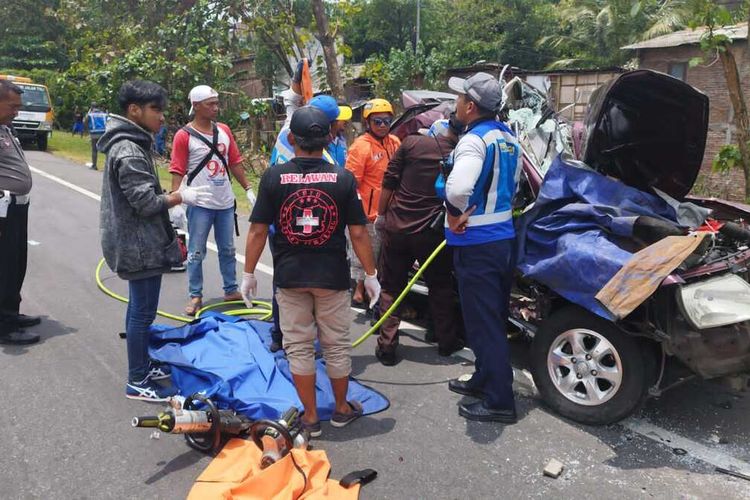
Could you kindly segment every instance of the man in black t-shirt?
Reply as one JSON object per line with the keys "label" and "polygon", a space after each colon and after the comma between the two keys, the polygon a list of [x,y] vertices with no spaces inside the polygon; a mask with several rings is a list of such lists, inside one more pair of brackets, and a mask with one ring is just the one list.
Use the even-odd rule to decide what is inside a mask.
{"label": "man in black t-shirt", "polygon": [[242,295],[249,307],[257,291],[257,281],[253,273],[264,247],[270,223],[277,228],[273,238],[274,281],[277,291],[284,347],[299,397],[304,407],[303,424],[314,438],[322,434],[316,408],[314,342],[317,333],[334,393],[336,408],[330,421],[333,426],[342,427],[362,415],[362,405],[356,401],[347,401],[348,379],[351,369],[349,330],[351,319],[349,292],[349,267],[347,262],[345,228],[349,229],[352,245],[366,272],[365,287],[374,304],[380,292],[372,249],[366,227],[368,221],[357,194],[355,178],[352,174],[324,161],[321,154],[330,140],[330,122],[324,111],[307,106],[297,109],[291,119],[289,140],[295,150],[295,159],[266,171],[260,182],[257,200],[250,218],[251,226],[247,239],[245,268],[241,288]]}

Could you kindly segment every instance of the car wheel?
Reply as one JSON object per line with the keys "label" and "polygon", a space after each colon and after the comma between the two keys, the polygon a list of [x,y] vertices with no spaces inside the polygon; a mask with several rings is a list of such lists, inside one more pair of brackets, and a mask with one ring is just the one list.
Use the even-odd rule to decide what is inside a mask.
{"label": "car wheel", "polygon": [[37,145],[37,149],[40,151],[46,151],[48,146],[48,136],[46,133],[44,134],[37,135],[37,139],[36,143]]}
{"label": "car wheel", "polygon": [[531,348],[531,362],[534,379],[543,400],[553,410],[563,416],[584,424],[601,425],[617,422],[631,414],[645,401],[655,368],[653,352],[638,339],[621,331],[615,324],[577,307],[572,306],[558,310],[542,323],[533,340]]}

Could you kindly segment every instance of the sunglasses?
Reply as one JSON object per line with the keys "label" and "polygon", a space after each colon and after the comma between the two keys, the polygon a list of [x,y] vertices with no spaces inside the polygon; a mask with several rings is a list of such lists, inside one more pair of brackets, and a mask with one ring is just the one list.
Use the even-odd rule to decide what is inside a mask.
{"label": "sunglasses", "polygon": [[392,123],[392,119],[390,118],[373,118],[372,121],[376,126],[390,126]]}

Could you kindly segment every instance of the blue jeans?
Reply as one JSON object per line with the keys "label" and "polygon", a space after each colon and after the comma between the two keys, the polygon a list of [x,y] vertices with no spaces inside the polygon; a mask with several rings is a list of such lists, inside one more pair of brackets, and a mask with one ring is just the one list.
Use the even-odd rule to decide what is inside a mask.
{"label": "blue jeans", "polygon": [[514,395],[512,389],[513,373],[510,361],[506,330],[506,323],[509,313],[509,303],[513,274],[514,239],[507,239],[479,245],[452,247],[454,265],[464,320],[466,339],[475,356],[475,372],[468,383],[474,388],[482,390],[486,396],[485,406],[494,409],[515,409]]}
{"label": "blue jeans", "polygon": [[149,329],[155,318],[157,313],[162,276],[158,275],[150,278],[129,281],[129,299],[126,316],[126,324],[128,363],[128,377],[130,382],[140,382],[147,376],[149,365],[148,349],[149,339]]}
{"label": "blue jeans", "polygon": [[223,289],[225,295],[236,292],[238,288],[236,277],[236,266],[234,240],[234,208],[218,210],[199,207],[188,207],[187,211],[188,229],[189,234],[187,267],[190,297],[202,297],[203,281],[203,272],[202,263],[206,254],[206,245],[211,227],[214,227],[214,236],[218,250],[219,266],[223,281]]}

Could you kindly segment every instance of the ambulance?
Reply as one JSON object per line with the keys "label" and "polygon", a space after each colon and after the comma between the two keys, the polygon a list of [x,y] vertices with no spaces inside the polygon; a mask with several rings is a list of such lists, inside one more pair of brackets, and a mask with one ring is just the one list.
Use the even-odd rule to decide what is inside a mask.
{"label": "ambulance", "polygon": [[0,79],[10,80],[23,90],[22,98],[22,106],[17,117],[13,120],[12,124],[18,138],[23,142],[35,142],[39,151],[47,150],[48,139],[51,133],[54,116],[48,90],[45,85],[33,83],[30,78],[8,75],[0,75]]}

